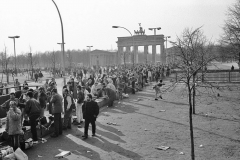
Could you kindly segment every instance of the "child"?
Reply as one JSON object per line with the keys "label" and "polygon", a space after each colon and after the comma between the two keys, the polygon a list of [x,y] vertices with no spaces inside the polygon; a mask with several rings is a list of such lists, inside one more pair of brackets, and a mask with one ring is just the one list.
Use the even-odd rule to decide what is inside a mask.
{"label": "child", "polygon": [[157,95],[158,97],[158,94],[160,94],[159,98],[163,99],[162,98],[160,88],[161,86],[165,85],[162,81],[161,79],[159,82],[160,83],[158,83],[152,88],[155,89],[155,100],[159,100],[158,99]]}

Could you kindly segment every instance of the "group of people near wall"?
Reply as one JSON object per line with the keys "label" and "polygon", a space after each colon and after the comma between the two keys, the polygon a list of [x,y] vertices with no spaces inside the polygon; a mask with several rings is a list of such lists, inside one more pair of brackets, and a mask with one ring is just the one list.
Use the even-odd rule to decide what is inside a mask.
{"label": "group of people near wall", "polygon": [[[6,131],[11,138],[12,145],[14,149],[17,149],[19,145],[19,135],[23,134],[22,127],[25,120],[30,122],[32,137],[34,143],[38,143],[37,130],[36,128],[38,119],[45,116],[43,111],[48,110],[50,114],[54,116],[54,133],[50,136],[54,138],[60,136],[63,132],[63,130],[71,129],[73,124],[81,128],[84,123],[84,132],[83,139],[88,138],[88,127],[91,122],[92,128],[92,136],[96,136],[96,126],[95,122],[99,112],[99,107],[95,99],[108,99],[108,107],[112,107],[117,96],[119,99],[124,94],[126,94],[129,89],[133,95],[137,91],[141,91],[146,84],[152,81],[159,82],[164,76],[168,76],[171,72],[165,66],[149,65],[136,65],[135,67],[129,68],[125,66],[104,68],[98,68],[90,69],[86,68],[78,69],[84,74],[79,74],[78,70],[70,75],[69,80],[66,85],[63,86],[61,94],[57,89],[57,84],[54,78],[50,80],[46,79],[45,83],[39,87],[37,86],[35,90],[29,88],[26,81],[22,84],[22,89],[16,89],[16,92],[10,93],[10,99],[0,106],[5,109],[7,113]],[[72,124],[72,118],[72,114],[76,114],[77,118]],[[161,84],[155,86],[155,90],[164,84],[160,81]],[[17,79],[15,82],[15,86],[21,86]],[[154,100],[158,100],[156,96]]]}

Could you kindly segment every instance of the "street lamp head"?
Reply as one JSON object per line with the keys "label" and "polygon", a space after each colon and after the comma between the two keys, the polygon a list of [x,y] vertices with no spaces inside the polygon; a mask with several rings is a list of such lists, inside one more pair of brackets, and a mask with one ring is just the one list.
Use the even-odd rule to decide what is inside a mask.
{"label": "street lamp head", "polygon": [[161,28],[162,27],[158,27],[157,30],[160,30]]}
{"label": "street lamp head", "polygon": [[20,36],[10,36],[7,38],[20,38]]}
{"label": "street lamp head", "polygon": [[153,28],[149,28],[149,30],[153,30]]}
{"label": "street lamp head", "polygon": [[119,26],[112,26],[112,28],[119,28]]}
{"label": "street lamp head", "polygon": [[171,38],[171,36],[166,36],[169,38]]}

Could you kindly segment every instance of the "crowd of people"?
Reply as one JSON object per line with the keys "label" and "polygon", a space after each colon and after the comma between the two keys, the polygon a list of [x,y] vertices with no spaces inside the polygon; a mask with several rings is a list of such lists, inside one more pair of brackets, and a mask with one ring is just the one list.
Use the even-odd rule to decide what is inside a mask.
{"label": "crowd of people", "polygon": [[[60,136],[63,132],[63,130],[71,129],[72,124],[76,125],[80,128],[84,126],[84,132],[83,139],[88,138],[88,127],[91,122],[92,129],[92,136],[96,136],[96,126],[95,122],[99,113],[99,108],[98,103],[94,100],[99,99],[107,99],[108,108],[114,106],[114,100],[120,99],[130,91],[133,95],[137,91],[141,91],[146,85],[153,81],[157,82],[154,88],[156,92],[155,100],[158,100],[158,95],[160,92],[160,88],[163,84],[161,79],[170,74],[170,70],[168,66],[154,65],[137,65],[134,67],[126,67],[128,66],[102,68],[98,67],[92,68],[80,68],[70,73],[69,80],[62,88],[62,92],[60,93],[57,88],[57,84],[54,78],[50,80],[48,79],[40,86],[36,86],[36,89],[31,89],[26,81],[21,85],[16,78],[15,84],[16,88],[16,92],[10,93],[10,99],[0,106],[7,112],[6,132],[10,135],[13,148],[16,149],[19,147],[19,136],[24,133],[22,132],[23,126],[28,121],[31,128],[33,143],[38,143],[37,126],[43,117],[46,110],[52,115],[54,123],[54,133],[50,136],[54,138]],[[72,114],[76,114],[76,120],[72,121]],[[159,97],[162,98],[161,94]]]}

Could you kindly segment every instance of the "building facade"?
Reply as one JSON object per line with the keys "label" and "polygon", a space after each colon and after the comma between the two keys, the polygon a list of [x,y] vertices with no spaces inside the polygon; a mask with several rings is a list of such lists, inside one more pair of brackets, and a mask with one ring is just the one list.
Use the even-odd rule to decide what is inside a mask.
{"label": "building facade", "polygon": [[98,50],[94,50],[92,51],[91,51],[89,55],[90,57],[90,66],[109,66],[116,65],[116,56],[117,52],[111,51]]}

